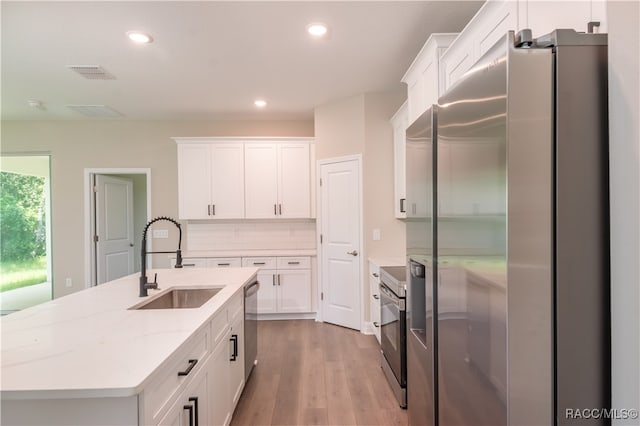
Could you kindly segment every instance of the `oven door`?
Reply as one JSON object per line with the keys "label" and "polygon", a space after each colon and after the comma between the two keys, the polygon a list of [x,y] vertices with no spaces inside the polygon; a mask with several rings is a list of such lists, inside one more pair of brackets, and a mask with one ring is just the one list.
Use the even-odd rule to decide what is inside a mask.
{"label": "oven door", "polygon": [[380,287],[381,319],[381,344],[382,352],[401,387],[406,387],[406,320],[405,299],[397,296],[385,285],[381,282]]}

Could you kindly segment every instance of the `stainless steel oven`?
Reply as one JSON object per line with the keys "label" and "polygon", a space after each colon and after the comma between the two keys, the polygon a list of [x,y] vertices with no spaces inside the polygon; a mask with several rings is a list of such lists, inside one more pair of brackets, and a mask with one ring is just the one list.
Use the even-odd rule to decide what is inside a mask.
{"label": "stainless steel oven", "polygon": [[380,275],[381,279],[380,290],[381,316],[381,330],[382,368],[401,407],[406,407],[406,388],[407,374],[406,367],[407,363],[406,348],[406,267],[382,267]]}

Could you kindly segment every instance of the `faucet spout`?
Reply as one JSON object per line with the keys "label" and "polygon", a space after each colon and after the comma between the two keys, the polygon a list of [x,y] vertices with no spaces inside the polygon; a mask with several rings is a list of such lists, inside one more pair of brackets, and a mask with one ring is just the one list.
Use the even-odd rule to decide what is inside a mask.
{"label": "faucet spout", "polygon": [[[141,275],[139,281],[140,289],[139,296],[144,297],[148,296],[148,288],[156,289],[158,288],[157,277],[157,273],[153,282],[149,282],[146,273],[146,258],[147,254],[164,253],[176,253],[176,263],[175,268],[182,268],[181,242],[182,236],[182,232],[180,223],[170,217],[162,216],[153,219],[146,224],[143,233],[141,247]],[[146,246],[147,241],[146,239],[148,230],[151,225],[159,221],[168,221],[174,224],[179,229],[179,237],[177,251],[160,251],[146,252]]]}

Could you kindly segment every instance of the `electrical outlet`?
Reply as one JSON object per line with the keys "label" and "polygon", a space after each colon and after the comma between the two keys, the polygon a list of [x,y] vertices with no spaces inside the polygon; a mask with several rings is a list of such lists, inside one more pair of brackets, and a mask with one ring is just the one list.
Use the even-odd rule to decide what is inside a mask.
{"label": "electrical outlet", "polygon": [[373,230],[373,239],[374,241],[378,241],[381,240],[381,230],[378,228],[374,229]]}
{"label": "electrical outlet", "polygon": [[153,230],[153,238],[168,238],[168,230],[166,229],[155,229],[157,230]]}
{"label": "electrical outlet", "polygon": [[72,287],[72,280],[71,278],[67,278],[66,277],[65,282],[66,287]]}

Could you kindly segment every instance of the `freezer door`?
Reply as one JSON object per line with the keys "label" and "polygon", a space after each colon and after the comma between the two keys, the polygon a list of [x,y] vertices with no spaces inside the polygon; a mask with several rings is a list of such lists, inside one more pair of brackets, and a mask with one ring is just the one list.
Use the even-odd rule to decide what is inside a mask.
{"label": "freezer door", "polygon": [[552,60],[550,51],[539,49],[515,49],[512,34],[500,40],[439,102],[437,157],[438,165],[437,183],[438,287],[438,413],[440,425],[488,425],[553,424],[552,255],[551,197],[552,179]]}

